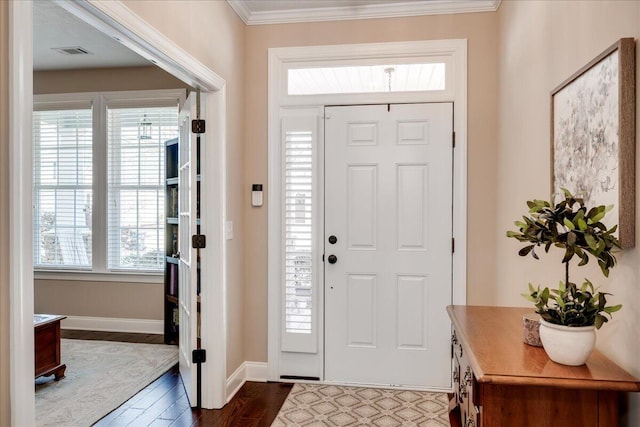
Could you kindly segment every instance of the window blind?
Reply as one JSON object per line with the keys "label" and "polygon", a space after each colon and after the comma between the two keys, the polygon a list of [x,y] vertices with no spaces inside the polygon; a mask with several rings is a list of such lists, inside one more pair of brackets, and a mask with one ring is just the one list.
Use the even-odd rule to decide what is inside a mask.
{"label": "window blind", "polygon": [[290,333],[310,334],[312,329],[313,292],[313,265],[312,261],[313,229],[313,207],[312,202],[313,170],[313,134],[309,131],[286,131],[285,136],[285,198],[284,202],[285,214],[285,332]]}
{"label": "window blind", "polygon": [[108,237],[108,269],[113,270],[134,270],[161,271],[164,264],[164,186],[165,178],[164,149],[165,141],[178,136],[178,114],[177,107],[149,107],[147,108],[109,108],[107,115],[108,177],[107,195],[108,207],[107,211],[108,219],[107,233]]}
{"label": "window blind", "polygon": [[56,267],[90,268],[92,263],[92,236],[91,229],[92,207],[92,177],[93,173],[92,160],[92,108],[46,111],[33,111],[33,236],[34,266],[47,268]]}

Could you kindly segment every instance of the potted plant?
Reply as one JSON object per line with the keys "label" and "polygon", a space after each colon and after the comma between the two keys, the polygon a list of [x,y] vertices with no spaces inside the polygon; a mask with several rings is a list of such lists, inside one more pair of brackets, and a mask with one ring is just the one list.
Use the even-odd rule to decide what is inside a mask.
{"label": "potted plant", "polygon": [[608,228],[601,222],[611,207],[602,206],[586,207],[582,198],[574,196],[567,190],[563,188],[563,199],[554,205],[547,201],[539,200],[527,201],[530,216],[523,216],[523,221],[515,221],[518,231],[507,231],[507,236],[527,244],[518,253],[522,256],[531,255],[534,259],[539,259],[535,248],[543,247],[547,253],[552,246],[564,250],[565,278],[556,289],[535,287],[529,283],[529,294],[522,294],[536,306],[536,312],[541,316],[540,337],[544,348],[551,359],[559,363],[570,365],[581,365],[585,363],[595,346],[595,330],[607,322],[612,313],[621,309],[621,305],[608,306],[606,298],[609,294],[598,291],[587,278],[580,287],[569,280],[569,263],[575,257],[580,259],[578,266],[587,265],[591,256],[596,258],[604,276],[608,277],[610,269],[615,266],[616,260],[613,251],[622,247],[613,233],[618,229],[616,225]]}

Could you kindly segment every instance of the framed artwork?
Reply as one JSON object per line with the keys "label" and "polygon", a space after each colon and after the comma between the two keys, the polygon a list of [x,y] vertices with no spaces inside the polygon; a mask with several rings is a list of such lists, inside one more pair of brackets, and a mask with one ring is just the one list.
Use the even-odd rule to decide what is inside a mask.
{"label": "framed artwork", "polygon": [[635,243],[635,44],[634,38],[623,38],[592,60],[551,92],[551,192],[558,193],[561,187],[583,197],[587,205],[614,205],[614,209],[604,219],[607,226],[618,224],[617,234],[623,248],[633,247]]}

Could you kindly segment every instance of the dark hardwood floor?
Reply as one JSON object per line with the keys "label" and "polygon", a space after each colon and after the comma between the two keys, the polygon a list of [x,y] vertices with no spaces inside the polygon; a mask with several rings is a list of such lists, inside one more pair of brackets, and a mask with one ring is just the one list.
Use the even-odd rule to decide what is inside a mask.
{"label": "dark hardwood floor", "polygon": [[165,427],[172,426],[236,426],[241,427],[270,426],[292,387],[292,384],[247,382],[222,410],[204,410],[192,409],[189,405],[177,367],[177,365],[160,378],[94,425],[99,427],[140,426]]}
{"label": "dark hardwood floor", "polygon": [[[270,426],[291,389],[294,384],[280,383],[267,383],[247,382],[224,408],[220,410],[193,409],[189,406],[177,365],[115,410],[97,422],[94,426],[103,427],[114,427],[127,426],[142,427],[146,426],[159,427],[205,426],[220,427],[239,427]],[[62,330],[62,338],[103,340],[150,343],[163,343],[162,335],[141,334],[130,334],[102,332]]]}

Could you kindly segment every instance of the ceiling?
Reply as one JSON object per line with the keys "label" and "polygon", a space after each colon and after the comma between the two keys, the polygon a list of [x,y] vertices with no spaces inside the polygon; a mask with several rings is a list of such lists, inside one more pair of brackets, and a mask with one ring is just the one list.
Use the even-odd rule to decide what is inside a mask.
{"label": "ceiling", "polygon": [[440,14],[478,12],[496,11],[502,0],[304,0],[226,0],[247,25],[322,21],[333,20],[346,20],[397,17]]}
{"label": "ceiling", "polygon": [[[152,65],[149,61],[136,54],[115,40],[92,27],[52,2],[48,1],[33,1],[33,63],[34,71],[113,67],[135,67]],[[77,46],[91,53],[70,55],[53,50],[57,48],[77,48]]]}
{"label": "ceiling", "polygon": [[[247,25],[335,20],[363,19],[453,13],[495,11],[499,7],[501,0],[304,0],[226,0]],[[149,61],[136,54],[117,41],[99,31],[71,14],[51,1],[34,1],[33,5],[34,23],[34,71],[113,67],[136,67],[152,65]],[[88,54],[72,54],[60,53],[56,48],[82,48]]]}

